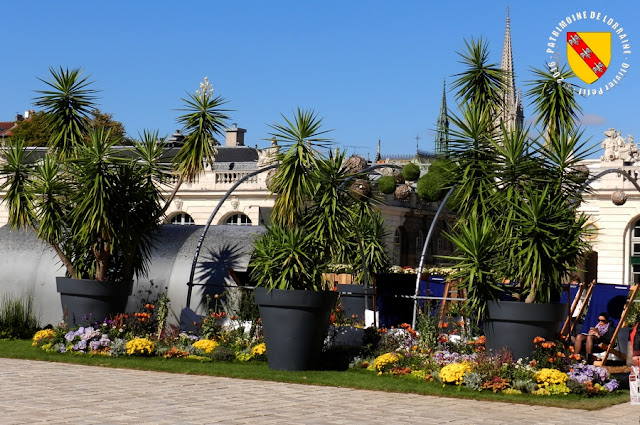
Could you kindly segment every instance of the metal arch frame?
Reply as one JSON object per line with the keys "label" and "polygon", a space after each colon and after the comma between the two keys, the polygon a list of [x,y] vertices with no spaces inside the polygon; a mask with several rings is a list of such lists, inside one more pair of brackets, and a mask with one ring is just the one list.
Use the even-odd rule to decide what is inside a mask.
{"label": "metal arch frame", "polygon": [[[206,235],[216,214],[217,214],[223,204],[237,187],[248,179],[263,172],[276,168],[279,164],[275,163],[255,171],[244,176],[235,183],[225,194],[220,200],[211,214],[199,239],[194,255],[190,271],[189,281],[187,282],[188,290],[187,294],[186,307],[190,309],[190,304],[193,290],[195,271],[203,242]],[[365,173],[380,168],[393,168],[400,169],[400,166],[393,164],[377,164],[364,169],[361,173]],[[366,260],[363,254],[363,267],[366,271]],[[365,286],[368,286],[368,280],[365,273]],[[362,242],[359,249],[363,250]]]}
{"label": "metal arch frame", "polygon": [[426,238],[423,247],[417,270],[416,271],[416,280],[414,296],[413,295],[414,302],[412,320],[412,328],[415,328],[416,322],[419,288],[421,273],[427,248],[431,240],[432,235],[435,228],[435,225],[443,211],[445,204],[457,186],[457,185],[449,190],[442,201],[433,219]]}
{"label": "metal arch frame", "polygon": [[276,168],[279,164],[273,164],[250,173],[244,176],[235,183],[225,194],[220,200],[208,219],[200,237],[194,254],[190,271],[189,281],[187,282],[188,290],[187,294],[186,307],[190,309],[190,303],[194,284],[193,281],[196,267],[203,241],[210,226],[215,216],[218,212],[223,204],[237,187],[248,179],[263,172]]}

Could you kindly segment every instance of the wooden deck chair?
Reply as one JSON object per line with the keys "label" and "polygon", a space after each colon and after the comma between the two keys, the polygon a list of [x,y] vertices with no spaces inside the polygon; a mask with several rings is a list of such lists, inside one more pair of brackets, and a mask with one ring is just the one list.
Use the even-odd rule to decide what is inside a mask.
{"label": "wooden deck chair", "polygon": [[[445,285],[443,293],[443,299],[438,314],[438,329],[442,328],[443,323],[443,319],[446,315],[449,307],[452,303],[456,303],[461,302],[465,299],[465,294],[463,290],[458,287],[459,281],[447,279]],[[460,297],[460,301],[454,300]]]}
{"label": "wooden deck chair", "polygon": [[617,349],[615,347],[619,331],[623,325],[625,321],[627,313],[634,300],[639,287],[638,283],[629,288],[629,294],[621,315],[620,319],[609,344],[600,343],[600,349],[606,350],[601,361],[594,361],[594,366],[605,366],[609,354],[612,353],[620,358],[625,359],[626,355],[621,352]]}
{"label": "wooden deck chair", "polygon": [[[581,283],[574,299],[571,305],[566,319],[560,332],[561,335],[572,335],[576,324],[577,320],[572,320],[573,317],[579,318],[586,307],[589,303],[596,280],[594,279],[589,285],[585,282]],[[577,308],[578,312],[574,316]],[[583,293],[585,297],[582,297]],[[580,302],[582,298],[582,304]]]}

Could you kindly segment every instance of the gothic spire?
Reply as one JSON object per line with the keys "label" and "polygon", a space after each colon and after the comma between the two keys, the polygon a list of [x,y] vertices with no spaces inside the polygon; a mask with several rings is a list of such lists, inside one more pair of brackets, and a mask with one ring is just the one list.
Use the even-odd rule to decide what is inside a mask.
{"label": "gothic spire", "polygon": [[443,90],[441,106],[437,124],[437,130],[435,144],[435,155],[440,156],[444,156],[448,153],[449,131],[449,124],[446,100],[446,80],[443,80]]}
{"label": "gothic spire", "polygon": [[377,147],[377,152],[375,157],[374,162],[377,163],[381,160],[381,154],[380,150],[381,146],[381,142],[379,138],[378,140]]}
{"label": "gothic spire", "polygon": [[510,10],[507,5],[507,11],[505,35],[502,55],[501,68],[506,74],[506,84],[504,96],[504,103],[502,117],[503,122],[509,126],[515,124],[517,128],[521,128],[523,120],[522,112],[518,107],[520,102],[518,96],[515,84],[515,77],[512,50],[510,24]]}

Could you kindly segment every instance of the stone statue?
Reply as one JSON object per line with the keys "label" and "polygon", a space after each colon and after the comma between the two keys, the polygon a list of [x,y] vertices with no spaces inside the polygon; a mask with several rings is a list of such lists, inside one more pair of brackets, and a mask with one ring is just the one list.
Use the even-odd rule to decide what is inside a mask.
{"label": "stone statue", "polygon": [[279,150],[279,147],[274,136],[271,140],[271,145],[269,148],[263,149],[258,152],[258,167],[262,167],[270,165],[274,163],[277,159],[276,157]]}
{"label": "stone statue", "polygon": [[604,154],[601,158],[601,161],[608,162],[619,160],[629,163],[635,163],[640,156],[638,147],[635,144],[631,135],[628,135],[627,141],[622,137],[620,131],[616,131],[615,129],[609,129],[603,133],[608,137],[601,143],[601,146],[604,150]]}

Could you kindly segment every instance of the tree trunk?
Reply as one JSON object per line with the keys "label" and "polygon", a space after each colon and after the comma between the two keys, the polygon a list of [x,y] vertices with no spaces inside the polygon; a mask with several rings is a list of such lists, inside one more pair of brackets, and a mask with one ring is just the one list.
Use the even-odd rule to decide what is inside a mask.
{"label": "tree trunk", "polygon": [[110,253],[110,247],[108,243],[104,242],[99,242],[93,245],[93,252],[96,260],[96,264],[95,279],[99,281],[106,281],[108,278],[108,265],[111,254]]}
{"label": "tree trunk", "polygon": [[75,268],[71,262],[64,254],[61,248],[55,243],[50,243],[56,253],[66,268],[71,278],[76,279],[78,278]]}

